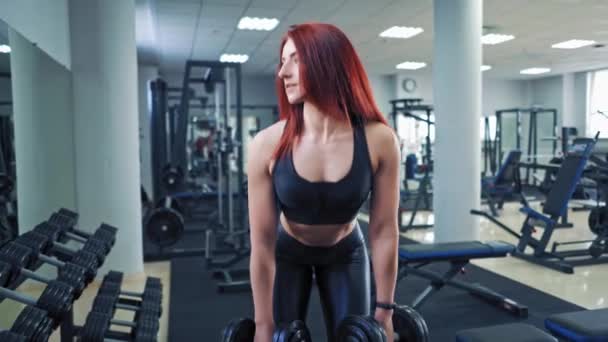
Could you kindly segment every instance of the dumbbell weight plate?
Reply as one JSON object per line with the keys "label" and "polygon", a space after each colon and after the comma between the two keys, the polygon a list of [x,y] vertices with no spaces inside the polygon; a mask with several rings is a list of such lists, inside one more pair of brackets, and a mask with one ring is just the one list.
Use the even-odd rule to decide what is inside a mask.
{"label": "dumbbell weight plate", "polygon": [[300,321],[301,320],[296,320],[290,324],[284,334],[284,340],[280,340],[279,342],[310,342],[311,338],[310,333],[304,322]]}
{"label": "dumbbell weight plate", "polygon": [[252,319],[240,318],[230,322],[227,327],[223,330],[222,335],[222,342],[252,342],[254,338],[255,334],[255,323]]}
{"label": "dumbbell weight plate", "polygon": [[340,324],[338,328],[337,341],[359,342],[382,342],[387,340],[386,334],[380,324],[371,317],[350,315],[346,317]]}
{"label": "dumbbell weight plate", "polygon": [[110,326],[111,317],[106,315],[94,312],[90,312],[87,317],[85,324],[81,331],[81,337],[80,341],[85,342],[103,342],[105,338],[105,335],[108,330]]}
{"label": "dumbbell weight plate", "polygon": [[27,341],[43,342],[47,342],[53,330],[52,326],[52,322],[48,317],[48,313],[45,311],[34,307],[26,306],[18,316],[11,327],[11,331],[17,334],[25,336]]}
{"label": "dumbbell weight plate", "polygon": [[11,279],[11,272],[12,268],[9,264],[0,261],[0,286],[5,287],[8,285]]}
{"label": "dumbbell weight plate", "polygon": [[415,310],[407,306],[398,306],[393,311],[392,320],[394,332],[398,334],[401,341],[416,342],[427,342],[429,334],[428,326],[422,316]]}
{"label": "dumbbell weight plate", "polygon": [[40,296],[37,302],[37,306],[49,313],[49,317],[53,318],[56,323],[63,320],[64,316],[71,310],[74,299],[73,288],[66,284],[55,280],[50,282],[46,287]]}
{"label": "dumbbell weight plate", "polygon": [[0,332],[0,341],[5,342],[27,342],[25,337],[21,335],[8,331],[4,331]]}

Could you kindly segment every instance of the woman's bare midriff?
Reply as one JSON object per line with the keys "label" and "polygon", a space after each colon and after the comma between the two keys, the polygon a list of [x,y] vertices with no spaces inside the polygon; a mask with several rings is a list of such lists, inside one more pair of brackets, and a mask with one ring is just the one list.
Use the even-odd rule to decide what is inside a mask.
{"label": "woman's bare midriff", "polygon": [[309,246],[326,247],[334,245],[353,231],[355,225],[355,221],[339,225],[309,225],[301,224],[289,221],[282,213],[280,219],[282,225],[288,234],[303,244]]}

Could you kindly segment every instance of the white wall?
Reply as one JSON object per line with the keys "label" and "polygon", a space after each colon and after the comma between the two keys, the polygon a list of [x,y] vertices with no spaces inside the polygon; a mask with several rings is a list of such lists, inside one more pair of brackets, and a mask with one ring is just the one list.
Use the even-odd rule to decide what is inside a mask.
{"label": "white wall", "polygon": [[369,75],[370,84],[372,88],[373,95],[377,105],[382,113],[390,120],[390,116],[391,106],[389,101],[396,98],[395,79],[395,75]]}
{"label": "white wall", "polygon": [[0,0],[0,18],[10,26],[49,55],[59,63],[68,69],[71,69],[69,25],[68,4],[68,0]]}
{"label": "white wall", "polygon": [[47,219],[51,213],[62,207],[76,209],[76,193],[74,151],[74,134],[72,102],[72,76],[70,72],[32,44],[20,34],[10,29],[10,43],[13,49],[11,56],[16,165],[19,208],[19,224],[21,232],[32,229],[35,225]]}
{"label": "white wall", "polygon": [[[521,106],[525,106],[527,93],[524,81],[506,80],[501,80],[484,77],[482,80],[482,115],[487,116],[493,116],[496,110]],[[433,104],[433,90],[431,72],[416,72],[404,73],[402,72],[397,74],[395,78],[396,98],[422,98],[425,104]],[[408,93],[403,89],[402,85],[403,81],[408,78],[416,80],[417,87],[415,91]]]}

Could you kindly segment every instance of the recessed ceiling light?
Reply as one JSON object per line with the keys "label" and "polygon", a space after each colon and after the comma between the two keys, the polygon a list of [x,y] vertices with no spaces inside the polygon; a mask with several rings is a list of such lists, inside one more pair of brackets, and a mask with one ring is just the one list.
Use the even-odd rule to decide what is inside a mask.
{"label": "recessed ceiling light", "polygon": [[484,71],[486,71],[492,69],[492,67],[488,65],[482,65],[481,68],[482,73]]}
{"label": "recessed ceiling light", "polygon": [[279,20],[275,18],[268,18],[248,17],[244,17],[240,19],[238,25],[238,29],[245,30],[271,31],[279,24]]}
{"label": "recessed ceiling light", "polygon": [[0,44],[0,53],[10,53],[11,51],[11,50],[10,46],[4,44]]}
{"label": "recessed ceiling light", "polygon": [[229,63],[244,63],[248,60],[249,56],[244,54],[222,54],[220,58],[220,62]]}
{"label": "recessed ceiling light", "polygon": [[558,43],[554,44],[553,43],[552,48],[565,49],[574,49],[579,48],[590,45],[595,44],[596,42],[592,40],[582,40],[574,39],[572,40],[565,41]]}
{"label": "recessed ceiling light", "polygon": [[547,73],[551,71],[551,69],[550,68],[536,67],[532,67],[534,68],[529,68],[521,70],[520,73],[521,74],[533,75]]}
{"label": "recessed ceiling light", "polygon": [[417,27],[394,26],[382,32],[379,36],[385,38],[398,38],[405,39],[410,38],[423,32],[423,28]]}
{"label": "recessed ceiling light", "polygon": [[422,62],[415,62],[407,61],[402,63],[401,63],[396,66],[397,69],[414,70],[420,69],[425,67],[426,65],[426,63]]}
{"label": "recessed ceiling light", "polygon": [[515,38],[516,37],[512,35],[498,34],[486,34],[481,37],[481,40],[482,44],[491,45],[499,44],[511,40]]}

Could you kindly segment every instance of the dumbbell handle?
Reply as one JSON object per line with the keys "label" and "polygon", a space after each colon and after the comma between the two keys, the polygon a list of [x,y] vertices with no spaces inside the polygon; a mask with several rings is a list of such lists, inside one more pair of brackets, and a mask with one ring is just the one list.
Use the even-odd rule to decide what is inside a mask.
{"label": "dumbbell handle", "polygon": [[49,264],[58,268],[64,267],[65,265],[65,263],[59,260],[55,259],[43,254],[38,254],[37,257],[39,260],[45,263]]}
{"label": "dumbbell handle", "polygon": [[0,287],[0,296],[14,300],[23,304],[31,306],[35,306],[37,305],[37,301],[30,297],[16,291],[13,291],[3,287]]}
{"label": "dumbbell handle", "polygon": [[112,320],[110,321],[111,325],[116,325],[129,327],[133,328],[137,328],[137,323],[128,321],[120,320]]}
{"label": "dumbbell handle", "polygon": [[124,296],[140,298],[143,298],[144,294],[143,293],[139,293],[128,291],[122,291],[122,289],[119,293]]}
{"label": "dumbbell handle", "polygon": [[20,268],[19,273],[20,271],[20,275],[22,275],[30,279],[38,281],[43,283],[48,284],[52,281],[49,279],[29,270],[24,268]]}
{"label": "dumbbell handle", "polygon": [[88,239],[81,236],[68,231],[64,231],[63,234],[65,236],[72,240],[82,243],[86,243],[87,240]]}
{"label": "dumbbell handle", "polygon": [[130,305],[128,305],[117,303],[114,305],[116,309],[120,309],[125,310],[139,312],[140,310],[140,308],[136,306]]}

